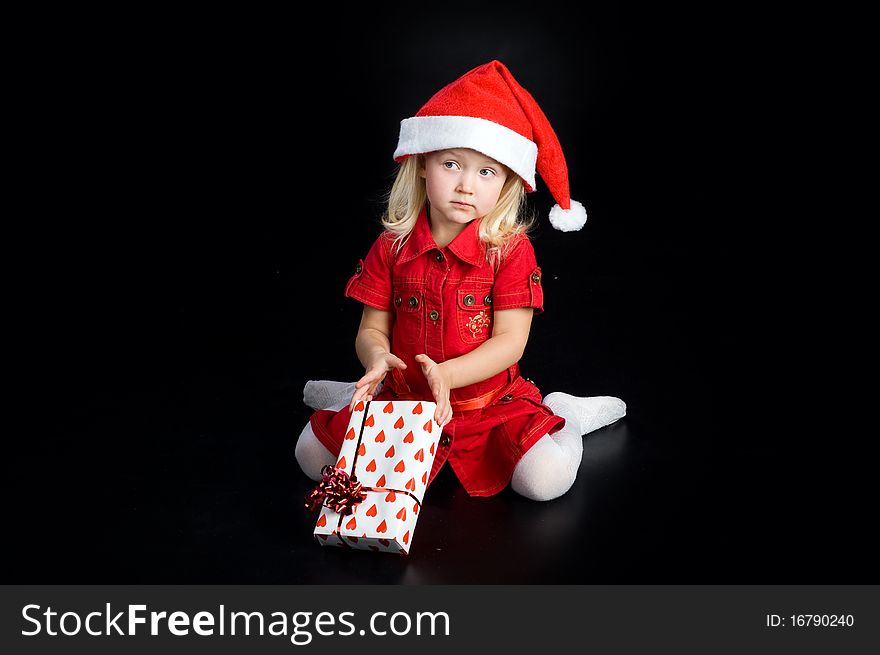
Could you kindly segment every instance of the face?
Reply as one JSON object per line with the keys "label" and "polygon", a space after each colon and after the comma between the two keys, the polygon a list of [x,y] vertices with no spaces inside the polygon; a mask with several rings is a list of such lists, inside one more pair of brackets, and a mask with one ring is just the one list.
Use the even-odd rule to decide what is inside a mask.
{"label": "face", "polygon": [[426,181],[427,194],[431,207],[431,220],[446,223],[448,227],[463,226],[478,218],[482,218],[495,207],[509,171],[500,163],[474,150],[461,148],[428,153],[425,157],[425,165],[420,174]]}

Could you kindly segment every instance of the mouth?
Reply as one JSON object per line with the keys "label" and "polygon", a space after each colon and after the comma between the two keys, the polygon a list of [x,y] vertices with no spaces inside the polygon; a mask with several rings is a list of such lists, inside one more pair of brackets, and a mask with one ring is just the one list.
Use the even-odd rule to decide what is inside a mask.
{"label": "mouth", "polygon": [[474,206],[472,205],[467,203],[456,201],[452,201],[452,204],[463,208],[471,208]]}

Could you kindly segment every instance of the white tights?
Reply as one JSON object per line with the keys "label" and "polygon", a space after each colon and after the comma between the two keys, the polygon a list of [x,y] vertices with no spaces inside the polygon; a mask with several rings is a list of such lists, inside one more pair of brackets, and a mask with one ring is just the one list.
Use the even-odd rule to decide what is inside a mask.
{"label": "white tights", "polygon": [[[580,398],[560,393],[554,393],[544,397],[544,402],[558,415],[566,419],[565,427],[552,435],[544,435],[523,456],[513,470],[511,488],[519,494],[534,501],[546,501],[559,497],[568,491],[575,481],[583,454],[582,435],[614,422],[625,415],[625,404],[617,398],[602,396],[598,397]],[[335,455],[324,447],[313,432],[311,425],[307,422],[296,444],[295,456],[304,473],[313,480],[320,480],[322,466],[335,463]],[[323,381],[311,381],[306,385],[304,400],[315,409],[328,409],[337,411],[347,406],[353,392],[353,383],[347,384]],[[335,398],[330,386],[335,385]]]}

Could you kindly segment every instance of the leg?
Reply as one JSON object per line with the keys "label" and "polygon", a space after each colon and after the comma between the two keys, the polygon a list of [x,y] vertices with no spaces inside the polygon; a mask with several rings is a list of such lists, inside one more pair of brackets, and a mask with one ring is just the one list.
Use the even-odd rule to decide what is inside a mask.
{"label": "leg", "polygon": [[321,480],[321,469],[328,464],[335,464],[336,458],[318,439],[315,435],[310,423],[307,423],[302,432],[296,444],[295,451],[296,460],[305,474],[313,480],[317,481]]}
{"label": "leg", "polygon": [[[529,449],[515,467],[511,482],[512,489],[519,494],[534,501],[547,501],[558,497],[567,492],[574,482],[581,459],[581,452],[576,454],[568,452],[553,439],[554,435],[545,435]],[[581,436],[576,434],[578,443],[581,443]]]}
{"label": "leg", "polygon": [[559,497],[568,491],[575,481],[583,453],[583,435],[596,430],[620,419],[626,414],[626,405],[618,398],[604,396],[592,397],[576,397],[558,391],[547,395],[543,402],[558,415],[566,419],[565,427],[552,435],[545,435],[524,455],[515,468],[510,486],[519,494],[536,501],[546,501]]}

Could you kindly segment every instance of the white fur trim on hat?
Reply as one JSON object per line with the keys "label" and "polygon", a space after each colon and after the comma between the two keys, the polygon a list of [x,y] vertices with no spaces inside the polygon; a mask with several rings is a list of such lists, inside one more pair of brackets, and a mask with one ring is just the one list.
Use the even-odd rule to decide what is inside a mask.
{"label": "white fur trim on hat", "polygon": [[511,169],[526,183],[530,191],[535,189],[535,171],[538,149],[535,143],[513,130],[488,120],[465,116],[417,116],[401,121],[399,140],[394,159],[405,156],[459,147],[476,150],[498,161]]}
{"label": "white fur trim on hat", "polygon": [[580,230],[585,224],[587,220],[587,214],[584,206],[576,201],[570,200],[570,210],[564,210],[557,204],[554,205],[549,214],[549,220],[555,229],[566,232]]}

